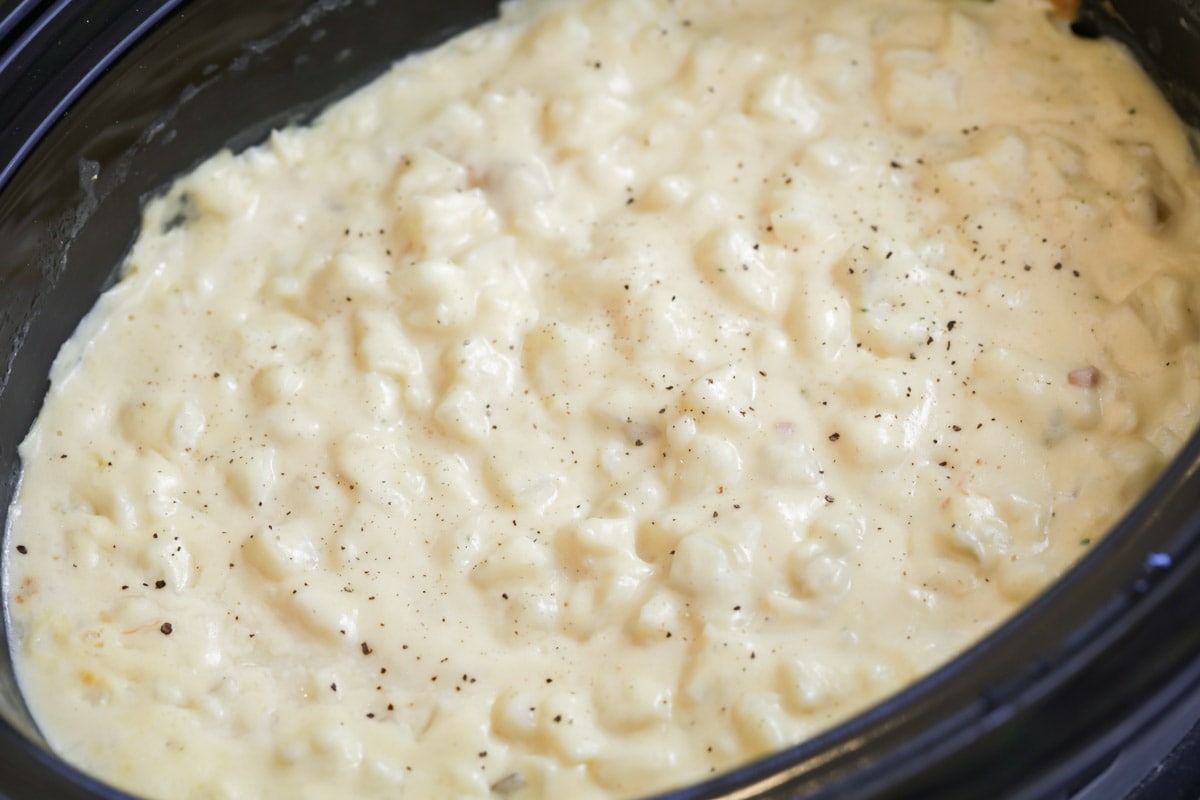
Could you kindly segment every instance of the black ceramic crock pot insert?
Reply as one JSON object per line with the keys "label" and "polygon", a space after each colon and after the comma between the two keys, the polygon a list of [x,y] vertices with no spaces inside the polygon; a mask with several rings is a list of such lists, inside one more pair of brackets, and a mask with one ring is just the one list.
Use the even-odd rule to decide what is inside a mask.
{"label": "black ceramic crock pot insert", "polygon": [[[0,527],[20,469],[15,449],[36,416],[54,354],[114,274],[134,238],[144,199],[224,145],[239,149],[261,140],[272,127],[305,120],[321,106],[381,73],[392,61],[494,15],[496,0],[18,0],[0,5],[0,478]],[[1200,797],[1200,611],[1200,440],[1195,437],[1148,497],[1062,581],[991,636],[939,671],[863,715],[809,742],[669,797],[675,800],[710,798],[1049,798],[1165,800]],[[1186,121],[1200,124],[1200,11],[1195,0],[1096,0],[1085,3],[1074,29],[1082,36],[1109,35],[1131,44]],[[0,797],[16,800],[126,798],[70,768],[46,751],[16,687],[9,658],[0,656]]]}

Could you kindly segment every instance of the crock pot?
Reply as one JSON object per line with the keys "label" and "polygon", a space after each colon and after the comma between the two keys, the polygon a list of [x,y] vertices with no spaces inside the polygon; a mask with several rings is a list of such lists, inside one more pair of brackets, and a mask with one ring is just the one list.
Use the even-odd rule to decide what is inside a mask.
{"label": "crock pot", "polygon": [[[323,105],[382,72],[394,60],[495,14],[495,0],[167,0],[11,0],[0,8],[0,476],[0,527],[19,477],[17,447],[38,411],[53,356],[113,276],[134,237],[144,199],[224,145],[239,149],[262,139],[271,128],[305,120]],[[1066,576],[1001,628],[949,664],[864,714],[808,742],[696,786],[669,794],[669,798],[1075,798],[1079,800],[1200,798],[1200,437],[1194,437],[1149,494]],[[1077,35],[1116,36],[1131,45],[1187,121],[1200,124],[1200,4],[1193,0],[1107,0],[1084,5],[1074,25]],[[0,659],[0,797],[63,800],[128,797],[83,775],[50,753],[24,705],[6,649]]]}

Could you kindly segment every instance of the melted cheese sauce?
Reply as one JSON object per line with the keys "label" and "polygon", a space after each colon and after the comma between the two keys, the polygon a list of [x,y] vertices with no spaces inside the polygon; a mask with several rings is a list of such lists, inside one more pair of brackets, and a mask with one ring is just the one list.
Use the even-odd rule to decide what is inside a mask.
{"label": "melted cheese sauce", "polygon": [[639,795],[694,781],[806,738],[893,692],[975,640],[1060,574],[1135,500],[1195,427],[1200,389],[1197,172],[1182,126],[1120,48],[1074,39],[1040,1],[537,0],[504,6],[502,20],[398,66],[303,129],[282,130],[242,155],[220,153],[152,202],[123,274],[57,358],[44,411],[21,449],[25,470],[6,543],[7,598],[22,686],[45,734],[62,756],[114,784],[154,798],[587,797]]}

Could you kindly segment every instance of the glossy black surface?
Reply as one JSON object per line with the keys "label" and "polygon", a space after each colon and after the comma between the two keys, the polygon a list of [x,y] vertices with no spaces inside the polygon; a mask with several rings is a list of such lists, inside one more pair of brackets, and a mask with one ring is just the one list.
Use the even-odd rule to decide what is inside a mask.
{"label": "glossy black surface", "polygon": [[[18,466],[16,448],[37,412],[51,358],[106,284],[133,239],[143,199],[223,145],[241,147],[261,139],[271,127],[307,118],[319,105],[378,74],[397,57],[492,15],[495,0],[324,0],[161,0],[145,3],[22,0],[0,7],[0,476],[0,516],[12,493]],[[1196,738],[1172,752],[1200,711],[1200,617],[1200,443],[1194,440],[1153,494],[1073,572],[1035,604],[960,659],[883,705],[818,739],[705,785],[678,792],[675,798],[752,797],[876,798],[1075,797],[1080,799],[1200,797]],[[1079,29],[1134,40],[1173,99],[1194,123],[1200,118],[1197,5],[1189,1],[1087,3]],[[8,660],[0,657],[0,796],[24,799],[114,797],[45,753],[15,688]]]}
{"label": "glossy black surface", "polygon": [[1200,124],[1200,3],[1195,0],[1084,0],[1076,25],[1076,30],[1091,35],[1105,35],[1123,42],[1133,50],[1184,119],[1195,125]]}

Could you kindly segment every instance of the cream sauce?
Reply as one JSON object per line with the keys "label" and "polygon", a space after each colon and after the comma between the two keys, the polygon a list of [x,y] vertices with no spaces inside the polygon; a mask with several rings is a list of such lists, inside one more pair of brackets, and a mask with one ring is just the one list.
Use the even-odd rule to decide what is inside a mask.
{"label": "cream sauce", "polygon": [[536,0],[505,5],[501,20],[397,67],[305,128],[282,130],[243,154],[220,153],[152,202],[122,276],[59,355],[44,410],[21,450],[25,470],[6,542],[7,599],[22,687],[47,738],[64,757],[109,782],[155,798],[635,796],[697,780],[813,735],[943,663],[1055,579],[1130,506],[1195,427],[1200,386],[1197,171],[1183,128],[1125,52],[1109,43],[1075,40],[1040,1]]}

